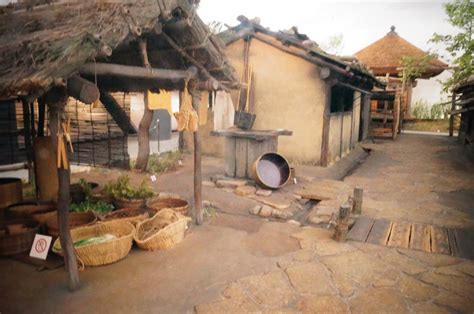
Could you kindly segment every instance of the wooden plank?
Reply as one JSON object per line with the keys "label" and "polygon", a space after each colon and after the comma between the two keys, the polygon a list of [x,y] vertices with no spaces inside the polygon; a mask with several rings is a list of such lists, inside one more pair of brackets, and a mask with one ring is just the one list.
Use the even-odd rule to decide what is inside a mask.
{"label": "wooden plank", "polygon": [[252,177],[252,173],[253,165],[254,163],[261,154],[261,149],[262,141],[260,141],[248,140],[247,153],[247,177]]}
{"label": "wooden plank", "polygon": [[390,233],[392,225],[391,221],[390,221],[383,219],[377,219],[379,220],[375,220],[374,224],[369,234],[367,239],[367,243],[376,244],[385,246],[388,240]]}
{"label": "wooden plank", "polygon": [[238,177],[242,178],[246,177],[247,163],[247,139],[240,138],[236,138],[235,153],[235,176]]}
{"label": "wooden plank", "polygon": [[430,230],[430,225],[427,225],[414,223],[411,227],[411,235],[409,244],[409,248],[415,250],[419,250],[427,252],[431,252],[430,235],[431,234]]}
{"label": "wooden plank", "polygon": [[391,233],[388,242],[387,241],[387,246],[391,247],[408,248],[409,246],[410,235],[411,229],[411,224],[404,222],[394,222],[392,225]]}
{"label": "wooden plank", "polygon": [[451,251],[451,255],[454,256],[459,256],[459,251],[458,247],[457,242],[455,231],[454,229],[447,229],[448,233],[448,237],[449,245]]}
{"label": "wooden plank", "polygon": [[455,232],[459,257],[470,259],[474,259],[474,230],[460,229],[456,229]]}
{"label": "wooden plank", "polygon": [[431,250],[433,253],[446,254],[450,254],[449,243],[447,230],[444,228],[439,227],[435,226],[431,226]]}
{"label": "wooden plank", "polygon": [[235,170],[236,166],[235,161],[235,156],[236,143],[235,138],[226,137],[225,140],[225,152],[224,150],[225,158],[224,156],[225,164],[225,175],[229,177],[235,177]]}
{"label": "wooden plank", "polygon": [[354,241],[365,242],[371,230],[375,220],[367,217],[360,217],[349,231],[347,239],[350,240]]}

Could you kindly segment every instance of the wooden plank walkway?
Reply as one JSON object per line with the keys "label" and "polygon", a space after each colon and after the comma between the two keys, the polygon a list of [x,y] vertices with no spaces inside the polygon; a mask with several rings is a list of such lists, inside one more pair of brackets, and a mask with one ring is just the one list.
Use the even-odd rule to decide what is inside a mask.
{"label": "wooden plank walkway", "polygon": [[405,222],[403,221],[391,221],[384,219],[374,219],[366,217],[360,217],[348,233],[348,240],[363,242],[385,246],[423,251],[433,253],[450,255],[474,260],[474,229],[457,229],[447,228],[425,224]]}

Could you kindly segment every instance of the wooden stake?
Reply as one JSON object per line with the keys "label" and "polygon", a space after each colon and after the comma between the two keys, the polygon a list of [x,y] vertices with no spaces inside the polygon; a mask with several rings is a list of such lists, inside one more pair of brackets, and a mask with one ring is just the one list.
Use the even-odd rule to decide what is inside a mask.
{"label": "wooden stake", "polygon": [[23,117],[24,131],[25,148],[27,160],[28,168],[28,179],[29,183],[35,182],[34,176],[33,165],[32,142],[31,133],[30,108],[29,104],[26,100],[22,100]]}
{"label": "wooden stake", "polygon": [[[202,195],[202,185],[201,162],[201,142],[199,129],[193,134],[194,138],[194,211],[193,215],[195,219],[195,223],[200,226],[203,222]],[[190,89],[190,93],[192,97],[192,105],[195,111],[199,113],[199,109],[201,96],[201,92],[197,90],[195,86],[195,82],[191,82]]]}
{"label": "wooden stake", "polygon": [[[69,216],[70,194],[70,175],[69,170],[61,167],[58,170],[59,191],[58,196],[58,208],[57,215],[59,226],[59,234],[62,250],[64,254],[64,259],[67,272],[68,270],[69,285],[69,289],[73,291],[78,289],[80,285],[76,255],[69,228]],[[64,112],[64,108],[66,105],[66,100],[63,102],[50,105],[50,114],[49,123],[53,149],[59,154],[58,147],[58,128],[61,121],[61,117]]]}
{"label": "wooden stake", "polygon": [[361,214],[362,207],[363,193],[363,189],[359,187],[355,187],[357,188],[354,188],[353,208],[353,213],[356,214]]}
{"label": "wooden stake", "polygon": [[349,223],[349,218],[351,207],[350,203],[344,202],[340,207],[339,212],[338,223],[336,227],[335,234],[335,240],[339,242],[345,242],[347,238]]}

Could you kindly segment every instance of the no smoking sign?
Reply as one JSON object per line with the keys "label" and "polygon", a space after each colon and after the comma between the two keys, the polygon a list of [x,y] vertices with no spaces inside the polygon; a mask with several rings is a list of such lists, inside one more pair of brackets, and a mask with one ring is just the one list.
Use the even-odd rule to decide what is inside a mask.
{"label": "no smoking sign", "polygon": [[47,256],[52,239],[52,237],[38,234],[36,234],[33,243],[30,253],[30,256],[36,258],[46,260]]}

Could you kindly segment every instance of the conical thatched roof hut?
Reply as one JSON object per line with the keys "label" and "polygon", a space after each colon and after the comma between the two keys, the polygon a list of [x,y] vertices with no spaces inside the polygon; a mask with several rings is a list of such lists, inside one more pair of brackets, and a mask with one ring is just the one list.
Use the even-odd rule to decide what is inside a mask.
{"label": "conical thatched roof hut", "polygon": [[[401,62],[403,57],[411,57],[422,60],[421,59],[428,54],[398,35],[395,31],[395,27],[391,26],[391,31],[382,38],[354,54],[356,57],[365,64],[378,76],[385,76],[387,72],[392,76],[398,76],[400,72],[399,68],[402,66]],[[423,78],[427,78],[435,76],[444,71],[447,65],[441,61],[435,58],[430,61],[426,70],[422,77]]]}

